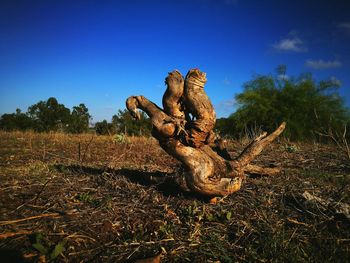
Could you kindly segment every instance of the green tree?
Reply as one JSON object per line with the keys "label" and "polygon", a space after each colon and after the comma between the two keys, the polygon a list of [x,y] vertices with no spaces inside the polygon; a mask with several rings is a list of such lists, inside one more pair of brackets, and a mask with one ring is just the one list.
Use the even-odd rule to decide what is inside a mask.
{"label": "green tree", "polygon": [[281,121],[287,121],[287,126],[284,135],[294,140],[299,140],[315,138],[317,136],[316,132],[321,130],[336,131],[340,132],[346,123],[349,123],[350,118],[349,111],[346,107],[343,100],[338,93],[339,83],[333,80],[329,80],[317,82],[313,79],[311,74],[304,74],[296,78],[286,77],[286,68],[281,66],[277,70],[278,76],[268,75],[260,75],[256,76],[251,80],[244,84],[244,91],[236,96],[239,107],[237,111],[230,116],[226,122],[225,127],[220,129],[223,132],[227,132],[227,126],[231,127],[231,135],[237,135],[246,129],[250,130],[258,126],[267,131],[273,131]]}
{"label": "green tree", "polygon": [[126,134],[130,135],[143,136],[149,136],[151,133],[152,126],[151,121],[144,112],[140,112],[140,120],[136,121],[133,118],[127,110],[123,110],[119,110],[117,114],[112,116],[112,123],[115,127],[117,132]]}
{"label": "green tree", "polygon": [[95,123],[95,130],[97,134],[102,135],[112,135],[116,133],[116,131],[115,127],[112,123],[108,123],[107,120],[103,120],[103,121]]}
{"label": "green tree", "polygon": [[67,128],[68,131],[72,133],[80,133],[87,132],[89,128],[89,122],[91,118],[91,116],[88,111],[88,108],[82,103],[78,105],[80,106],[74,106],[70,117],[69,124]]}
{"label": "green tree", "polygon": [[64,130],[69,123],[70,115],[70,110],[63,105],[64,104],[59,104],[56,98],[51,97],[46,101],[41,101],[33,105],[28,108],[28,113],[30,117],[31,117],[35,124],[34,128],[38,131],[51,131]]}
{"label": "green tree", "polygon": [[16,109],[16,113],[8,114],[3,114],[0,119],[0,129],[8,131],[18,130],[25,131],[23,130],[28,130],[33,128],[33,122],[31,118],[26,114],[22,113],[20,109]]}

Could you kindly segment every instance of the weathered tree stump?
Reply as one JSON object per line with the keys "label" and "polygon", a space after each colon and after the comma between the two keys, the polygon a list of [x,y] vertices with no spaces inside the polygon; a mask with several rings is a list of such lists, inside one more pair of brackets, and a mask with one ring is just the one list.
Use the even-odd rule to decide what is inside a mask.
{"label": "weathered tree stump", "polygon": [[213,131],[216,119],[214,108],[204,90],[204,86],[206,82],[206,74],[198,69],[191,69],[184,79],[180,72],[176,70],[169,73],[165,81],[167,88],[163,97],[163,110],[143,96],[132,96],[127,99],[126,105],[132,116],[138,119],[139,115],[138,109],[143,110],[151,119],[153,125],[152,134],[159,142],[160,146],[169,154],[181,162],[184,167],[183,177],[178,179],[179,185],[197,193],[209,196],[223,196],[238,191],[246,174],[274,175],[279,172],[279,168],[263,168],[249,163],[286,128],[284,122],[270,135],[264,133],[252,141],[237,158],[232,158],[224,147],[222,142]]}

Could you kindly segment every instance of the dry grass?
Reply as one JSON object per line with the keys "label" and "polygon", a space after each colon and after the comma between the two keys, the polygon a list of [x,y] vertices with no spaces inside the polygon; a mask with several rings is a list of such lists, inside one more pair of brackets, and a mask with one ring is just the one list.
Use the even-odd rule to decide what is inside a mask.
{"label": "dry grass", "polygon": [[[207,199],[181,192],[164,179],[181,171],[180,164],[165,153],[152,138],[128,138],[121,140],[109,136],[25,133],[17,132],[0,132],[0,248],[1,258],[20,257],[26,261],[93,262],[133,262],[138,259],[160,255],[162,262],[291,262],[347,262],[350,257],[350,220],[338,212],[335,207],[309,203],[302,194],[306,191],[324,200],[332,200],[332,204],[350,204],[350,166],[346,156],[332,147],[314,144],[288,145],[282,142],[273,145],[256,161],[268,165],[278,165],[283,167],[285,172],[274,178],[248,178],[240,192],[221,199],[216,205],[210,204]],[[241,142],[228,142],[229,149],[234,154],[243,148]]]}

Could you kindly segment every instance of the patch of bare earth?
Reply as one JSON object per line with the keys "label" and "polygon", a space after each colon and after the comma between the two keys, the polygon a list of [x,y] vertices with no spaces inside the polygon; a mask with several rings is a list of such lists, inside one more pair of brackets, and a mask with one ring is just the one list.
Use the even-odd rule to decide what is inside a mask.
{"label": "patch of bare earth", "polygon": [[[211,204],[207,199],[182,192],[166,179],[182,171],[180,165],[174,158],[169,164],[169,156],[150,138],[128,138],[120,142],[112,137],[88,135],[41,134],[16,132],[10,133],[0,132],[0,259],[36,262],[56,261],[61,262],[132,262],[147,258],[157,262],[267,262],[347,262],[350,257],[350,222],[345,210],[350,205],[350,161],[333,147],[315,144],[304,144],[290,145],[284,142],[275,142],[257,159],[257,163],[283,167],[283,173],[274,177],[247,178],[241,191],[217,200],[217,204]],[[241,150],[244,144],[230,141],[228,145],[233,155]]]}

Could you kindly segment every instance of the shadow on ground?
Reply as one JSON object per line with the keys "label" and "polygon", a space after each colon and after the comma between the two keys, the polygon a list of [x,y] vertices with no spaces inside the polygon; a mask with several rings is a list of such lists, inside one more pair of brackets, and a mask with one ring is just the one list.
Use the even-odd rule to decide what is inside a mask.
{"label": "shadow on ground", "polygon": [[58,172],[65,173],[84,174],[92,176],[101,176],[104,174],[111,174],[114,176],[122,176],[128,179],[130,182],[142,185],[148,187],[153,187],[166,196],[177,196],[182,195],[183,197],[201,199],[199,200],[208,201],[208,197],[197,194],[184,189],[179,185],[176,179],[180,176],[176,173],[167,173],[159,171],[145,171],[133,169],[123,168],[120,169],[102,168],[88,166],[76,165],[71,165],[57,164],[53,166]]}

